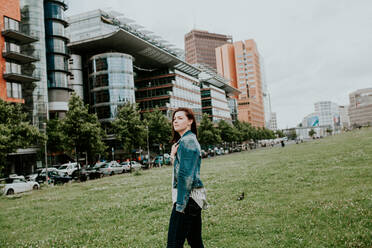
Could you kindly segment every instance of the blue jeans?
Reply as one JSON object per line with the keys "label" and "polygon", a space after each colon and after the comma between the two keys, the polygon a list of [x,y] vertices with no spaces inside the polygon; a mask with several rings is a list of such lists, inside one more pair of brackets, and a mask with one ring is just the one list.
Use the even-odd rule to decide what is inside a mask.
{"label": "blue jeans", "polygon": [[202,240],[202,228],[201,209],[193,199],[189,197],[189,201],[183,214],[175,210],[175,204],[174,204],[171,215],[170,220],[168,233],[168,237],[167,248],[182,248],[186,238],[189,245],[193,248],[204,248]]}

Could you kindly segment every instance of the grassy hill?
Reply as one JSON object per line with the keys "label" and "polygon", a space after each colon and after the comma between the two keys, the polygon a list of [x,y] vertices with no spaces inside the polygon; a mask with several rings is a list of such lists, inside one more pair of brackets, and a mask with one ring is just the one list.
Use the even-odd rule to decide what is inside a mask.
{"label": "grassy hill", "polygon": [[[296,145],[236,153],[202,161],[202,178],[207,188],[210,208],[203,212],[203,236],[206,247],[372,247],[372,129],[363,129],[340,135]],[[140,175],[128,174],[109,177],[98,180],[53,187],[11,198],[0,197],[0,247],[165,247],[171,204],[170,186],[171,182],[171,167],[143,171]],[[245,192],[244,200],[236,201],[241,192]]]}

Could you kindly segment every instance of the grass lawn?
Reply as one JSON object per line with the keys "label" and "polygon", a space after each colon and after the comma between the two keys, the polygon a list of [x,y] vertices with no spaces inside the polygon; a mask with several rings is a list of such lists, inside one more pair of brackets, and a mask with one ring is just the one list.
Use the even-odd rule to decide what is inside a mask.
{"label": "grass lawn", "polygon": [[[201,175],[208,192],[210,209],[203,212],[203,236],[206,247],[372,247],[372,129],[363,129],[336,136],[297,145],[237,153],[203,160]],[[0,247],[165,247],[169,218],[171,210],[171,167],[143,171],[140,175],[126,174],[80,183],[48,188],[15,197],[0,197]],[[241,192],[245,192],[244,200],[236,201]]]}

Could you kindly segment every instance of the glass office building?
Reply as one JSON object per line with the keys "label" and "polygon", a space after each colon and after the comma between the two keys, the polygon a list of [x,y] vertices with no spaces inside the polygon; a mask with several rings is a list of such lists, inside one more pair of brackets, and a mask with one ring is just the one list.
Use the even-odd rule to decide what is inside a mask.
{"label": "glass office building", "polygon": [[26,101],[25,103],[30,115],[32,116],[32,121],[33,125],[41,129],[43,124],[48,118],[48,90],[47,86],[46,63],[45,33],[44,20],[44,10],[43,1],[25,0],[20,0],[21,12],[21,20],[20,27],[21,31],[38,39],[36,42],[24,45],[21,48],[24,53],[38,58],[39,60],[31,64],[23,65],[22,69],[26,71],[33,71],[34,76],[41,79],[35,83],[35,87],[32,91],[32,97],[30,101]]}
{"label": "glass office building", "polygon": [[122,105],[128,102],[135,103],[135,93],[133,73],[133,57],[129,55],[121,53],[103,53],[91,57],[89,60],[89,74],[88,78],[89,82],[89,90],[90,94],[89,101],[93,109],[97,114],[100,121],[113,121],[116,115],[118,106]]}
{"label": "glass office building", "polygon": [[68,108],[69,93],[70,89],[68,87],[68,61],[69,55],[67,49],[68,38],[66,36],[65,29],[68,25],[67,20],[66,22],[64,11],[67,10],[67,1],[63,0],[45,0],[44,3],[45,30],[46,40],[47,68],[47,78],[49,102],[49,108],[50,114],[53,114],[59,117],[63,117]]}

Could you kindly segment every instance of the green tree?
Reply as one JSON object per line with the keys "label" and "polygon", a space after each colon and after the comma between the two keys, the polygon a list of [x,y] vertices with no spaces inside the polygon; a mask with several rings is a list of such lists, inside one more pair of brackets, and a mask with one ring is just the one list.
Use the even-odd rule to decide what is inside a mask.
{"label": "green tree", "polygon": [[33,145],[42,144],[45,139],[44,135],[40,133],[38,129],[30,124],[27,120],[27,114],[22,111],[22,104],[16,104],[8,103],[0,99],[0,173],[5,165],[7,154],[15,151],[20,148],[25,148],[29,147]]}
{"label": "green tree", "polygon": [[283,132],[284,131],[278,130],[276,130],[275,133],[279,138],[281,138],[285,136]]}
{"label": "green tree", "polygon": [[220,136],[222,141],[227,143],[231,143],[238,140],[237,135],[238,137],[238,133],[235,127],[223,120],[220,120],[218,123],[217,129],[219,130]]}
{"label": "green tree", "polygon": [[317,133],[313,130],[315,129],[311,129],[308,133],[310,137],[311,137],[315,136],[313,135]]}
{"label": "green tree", "polygon": [[331,128],[327,128],[326,131],[328,134],[328,135],[332,135],[333,130]]}
{"label": "green tree", "polygon": [[124,149],[127,153],[131,153],[133,149],[135,149],[146,144],[146,128],[144,123],[141,119],[139,110],[137,105],[129,102],[118,108],[117,117],[116,115],[116,120],[112,123],[114,132],[119,141],[122,143]]}
{"label": "green tree", "polygon": [[207,114],[203,114],[203,116],[198,129],[198,139],[201,145],[205,147],[211,145],[215,145],[220,144],[222,140],[221,139],[219,131],[217,128],[215,128],[212,122],[209,118]]}
{"label": "green tree", "polygon": [[166,143],[168,145],[171,138],[172,131],[170,122],[166,117],[159,109],[155,109],[154,111],[148,112],[144,114],[144,118],[145,122],[148,126],[149,136],[149,141],[150,147],[154,144],[163,144],[163,147]]}
{"label": "green tree", "polygon": [[48,136],[47,145],[48,151],[53,153],[58,152],[63,152],[65,148],[63,144],[64,144],[64,131],[62,128],[62,120],[61,120],[57,118],[56,119],[52,119],[48,121],[47,126],[47,138]]}
{"label": "green tree", "polygon": [[287,136],[289,138],[287,139],[294,140],[298,137],[297,136],[295,129],[291,129],[288,134]]}
{"label": "green tree", "polygon": [[73,93],[69,101],[69,110],[67,111],[66,116],[63,120],[59,129],[63,131],[63,135],[62,139],[66,150],[71,152],[76,150],[75,156],[78,157],[83,152],[87,152],[89,158],[93,158],[97,154],[101,154],[106,150],[106,146],[103,141],[105,134],[101,127],[96,114],[90,114],[88,110],[89,110],[88,105],[84,105],[82,99],[74,93]]}

